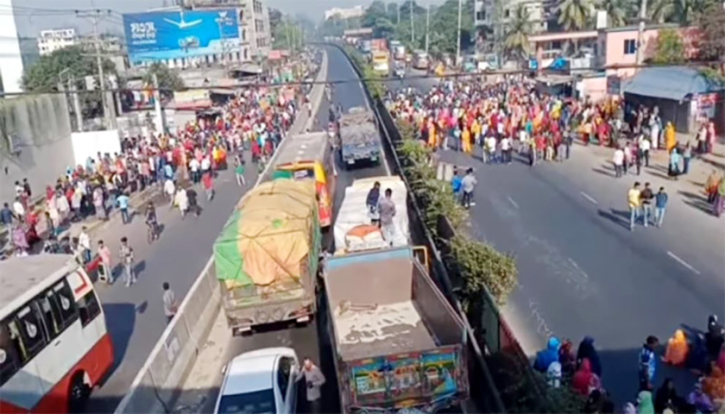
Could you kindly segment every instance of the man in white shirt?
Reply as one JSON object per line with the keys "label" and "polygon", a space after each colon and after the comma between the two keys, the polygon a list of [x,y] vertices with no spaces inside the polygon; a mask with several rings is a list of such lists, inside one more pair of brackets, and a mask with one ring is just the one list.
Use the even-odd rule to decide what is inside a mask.
{"label": "man in white shirt", "polygon": [[26,212],[25,208],[22,203],[20,197],[16,197],[14,202],[13,205],[13,210],[19,222],[23,222]]}
{"label": "man in white shirt", "polygon": [[486,145],[485,152],[488,157],[487,161],[490,162],[495,162],[496,140],[497,139],[492,136],[488,136],[485,141]]}
{"label": "man in white shirt", "polygon": [[201,167],[202,173],[208,173],[211,167],[211,161],[209,155],[205,155],[207,156],[204,156],[201,162]]}
{"label": "man in white shirt", "polygon": [[651,142],[643,136],[641,140],[640,141],[639,146],[641,153],[641,154],[644,159],[645,163],[645,167],[649,167],[649,154],[651,146]]}
{"label": "man in white shirt", "polygon": [[165,194],[169,197],[170,203],[170,207],[173,207],[174,201],[174,196],[176,191],[174,182],[170,179],[167,179],[164,184],[164,190]]}
{"label": "man in white shirt", "polygon": [[78,237],[78,249],[82,259],[85,264],[90,263],[91,259],[91,242],[90,237],[87,232],[87,227],[83,225],[81,232]]}
{"label": "man in white shirt", "polygon": [[619,179],[622,175],[623,166],[625,157],[624,152],[619,146],[614,153],[612,162],[613,162],[615,170],[615,176]]}
{"label": "man in white shirt", "polygon": [[192,157],[191,161],[189,163],[189,168],[191,173],[191,177],[194,184],[198,183],[200,179],[199,168],[200,168],[200,164],[196,157]]}
{"label": "man in white shirt", "polygon": [[501,161],[507,164],[511,164],[512,160],[511,147],[511,138],[508,137],[504,137],[501,142],[501,148],[503,160]]}

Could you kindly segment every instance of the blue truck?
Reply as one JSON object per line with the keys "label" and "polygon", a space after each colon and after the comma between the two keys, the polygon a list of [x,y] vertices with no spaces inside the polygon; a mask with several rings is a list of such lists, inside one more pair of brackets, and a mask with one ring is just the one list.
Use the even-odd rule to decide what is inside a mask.
{"label": "blue truck", "polygon": [[346,167],[350,167],[364,163],[377,164],[381,161],[382,151],[379,133],[374,115],[372,111],[361,107],[352,107],[348,112],[341,115],[338,121],[338,128],[337,147],[339,151],[342,164]]}

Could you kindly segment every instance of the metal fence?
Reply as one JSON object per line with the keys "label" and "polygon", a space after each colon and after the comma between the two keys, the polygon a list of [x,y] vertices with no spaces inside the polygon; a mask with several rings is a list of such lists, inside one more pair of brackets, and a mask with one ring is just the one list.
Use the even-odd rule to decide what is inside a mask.
{"label": "metal fence", "polygon": [[[221,290],[217,281],[213,258],[210,258],[203,270],[190,289],[172,321],[167,327],[134,380],[127,393],[114,413],[169,413],[172,406],[181,391],[187,375],[196,361],[197,356],[207,337],[221,308]],[[302,107],[288,133],[294,134],[305,130],[312,121]],[[316,84],[310,92],[309,98],[314,108],[318,108],[324,92],[322,85]],[[259,177],[255,185],[270,179],[274,156]],[[319,82],[327,77],[327,58],[325,54],[316,77]]]}

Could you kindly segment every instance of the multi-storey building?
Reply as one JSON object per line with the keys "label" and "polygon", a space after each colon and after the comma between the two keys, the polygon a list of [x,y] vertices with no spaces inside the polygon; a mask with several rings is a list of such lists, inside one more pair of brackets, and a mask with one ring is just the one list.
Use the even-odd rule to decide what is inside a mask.
{"label": "multi-storey building", "polygon": [[532,33],[539,33],[547,30],[547,21],[549,11],[546,9],[553,0],[474,0],[474,23],[480,36],[487,45],[486,49],[492,50],[494,41],[502,41],[508,26],[512,21],[519,6],[523,5],[528,13],[529,18],[531,25]]}
{"label": "multi-storey building", "polygon": [[78,37],[75,28],[64,28],[60,29],[42,30],[37,40],[39,52],[41,56],[50,54],[55,51],[78,44]]}

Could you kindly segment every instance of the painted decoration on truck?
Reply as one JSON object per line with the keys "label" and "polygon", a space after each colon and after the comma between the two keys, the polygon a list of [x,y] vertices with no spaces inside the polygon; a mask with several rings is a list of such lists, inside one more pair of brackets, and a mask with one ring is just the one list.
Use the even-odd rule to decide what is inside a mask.
{"label": "painted decoration on truck", "polygon": [[457,356],[455,352],[442,352],[438,353],[426,353],[421,357],[424,376],[426,383],[426,389],[433,394],[439,396],[456,393],[458,390],[458,385],[456,379],[458,375],[457,370]]}
{"label": "painted decoration on truck", "polygon": [[420,395],[422,385],[420,367],[420,354],[411,354],[389,357],[386,371],[387,383],[393,398],[395,399],[416,397]]}
{"label": "painted decoration on truck", "polygon": [[384,397],[386,390],[385,378],[384,373],[380,368],[384,363],[384,359],[370,359],[363,361],[352,367],[352,379],[354,383],[355,393],[358,396],[370,396],[376,394],[381,394],[381,397]]}

